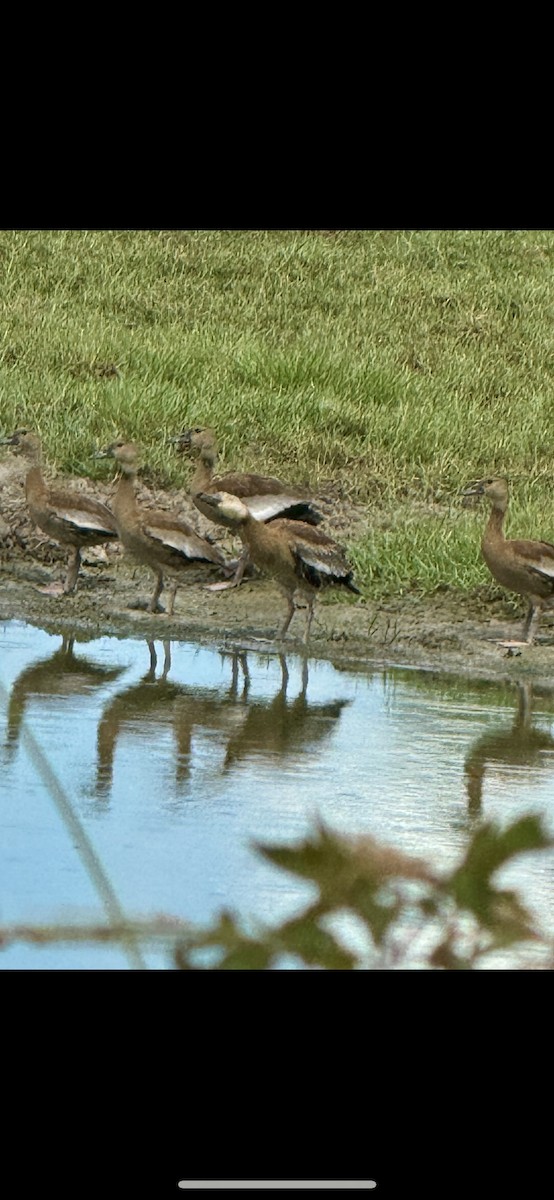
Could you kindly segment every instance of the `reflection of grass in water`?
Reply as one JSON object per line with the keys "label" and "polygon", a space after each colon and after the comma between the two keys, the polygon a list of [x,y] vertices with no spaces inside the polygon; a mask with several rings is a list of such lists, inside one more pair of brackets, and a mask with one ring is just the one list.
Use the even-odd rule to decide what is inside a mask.
{"label": "reflection of grass in water", "polygon": [[[446,701],[458,702],[466,708],[473,702],[481,707],[502,708],[513,710],[517,702],[516,689],[519,683],[525,681],[515,678],[510,681],[501,682],[464,676],[448,675],[433,671],[425,671],[407,668],[393,668],[384,670],[382,674],[386,694],[392,697],[398,692],[409,690]],[[541,707],[548,711],[554,711],[554,688],[533,684],[533,695],[536,700],[540,699]]]}
{"label": "reflection of grass in water", "polygon": [[[116,923],[119,927],[125,924],[125,916],[111,882],[105,871],[83,826],[76,814],[65,789],[35,737],[23,721],[20,731],[21,740],[36,771],[68,830],[81,858],[106,910],[110,924]],[[122,947],[128,955],[133,966],[144,969],[145,964],[134,934],[130,933],[126,935],[122,941]],[[7,707],[7,694],[4,686],[0,681],[0,692]]]}

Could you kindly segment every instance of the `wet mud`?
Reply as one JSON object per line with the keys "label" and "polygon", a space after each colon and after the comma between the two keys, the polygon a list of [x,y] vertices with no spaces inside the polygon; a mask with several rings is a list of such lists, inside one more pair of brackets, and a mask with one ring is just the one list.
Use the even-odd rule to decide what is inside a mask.
{"label": "wet mud", "polygon": [[[38,589],[65,578],[66,550],[57,546],[30,525],[25,503],[21,465],[9,459],[0,464],[0,621],[24,620],[52,632],[72,634],[85,640],[102,635],[190,640],[212,645],[303,652],[305,611],[297,611],[284,643],[278,637],[287,607],[275,583],[258,575],[227,591],[211,592],[206,588],[207,577],[190,572],[177,594],[173,616],[144,611],[153,591],[154,575],[146,568],[135,566],[117,545],[85,551],[76,590],[71,595],[46,595]],[[498,643],[520,638],[525,609],[514,597],[490,600],[484,587],[484,596],[466,596],[446,589],[426,598],[412,594],[376,601],[369,596],[323,595],[317,603],[307,654],[353,669],[367,665],[404,665],[475,678],[529,680],[554,690],[554,614],[544,616],[534,646],[508,647]],[[184,492],[161,492],[140,483],[140,502],[178,512],[202,534],[209,533],[232,556],[240,552],[240,543],[202,519]],[[358,535],[364,517],[363,508],[330,496],[328,530],[344,544]],[[71,480],[70,484],[110,504],[114,484],[94,484],[87,480]]]}

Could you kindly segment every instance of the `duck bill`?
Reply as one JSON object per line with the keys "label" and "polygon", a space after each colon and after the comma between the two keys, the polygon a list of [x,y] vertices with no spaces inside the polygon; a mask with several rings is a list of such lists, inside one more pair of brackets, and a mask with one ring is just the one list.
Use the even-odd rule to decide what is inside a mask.
{"label": "duck bill", "polygon": [[17,436],[14,434],[6,437],[0,437],[0,445],[13,445],[17,444]]}
{"label": "duck bill", "polygon": [[189,429],[180,434],[170,437],[169,440],[170,444],[174,445],[179,448],[188,448],[191,444],[191,433]]}
{"label": "duck bill", "polygon": [[208,493],[198,492],[197,497],[202,503],[211,508],[217,511],[219,507],[217,497],[212,494]]}

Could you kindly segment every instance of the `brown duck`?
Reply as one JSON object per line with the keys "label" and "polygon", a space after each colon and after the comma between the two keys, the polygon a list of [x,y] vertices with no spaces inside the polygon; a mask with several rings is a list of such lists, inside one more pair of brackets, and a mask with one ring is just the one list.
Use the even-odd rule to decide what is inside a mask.
{"label": "brown duck", "polygon": [[113,504],[113,510],[120,539],[125,549],[140,563],[148,566],[156,575],[156,583],[148,608],[151,613],[157,611],[159,598],[164,586],[164,575],[170,576],[173,581],[168,603],[167,613],[172,616],[177,588],[184,580],[186,573],[195,567],[225,567],[225,559],[219,548],[198,535],[188,523],[172,513],[139,507],[135,493],[135,482],[138,469],[138,447],[133,443],[117,440],[95,455],[100,458],[113,457],[122,471]]}
{"label": "brown duck", "polygon": [[[229,473],[222,476],[214,476],[218,455],[216,435],[213,429],[204,427],[194,427],[170,439],[181,453],[192,452],[198,459],[190,490],[193,501],[201,513],[210,520],[218,522],[212,507],[203,503],[201,496],[208,493],[224,492],[239,497],[257,521],[270,522],[277,518],[299,521],[315,526],[319,525],[323,519],[304,489],[284,483],[275,477],[249,473]],[[249,560],[249,553],[247,546],[239,560],[233,579],[227,583],[213,585],[214,590],[240,585]]]}
{"label": "brown duck", "polygon": [[37,434],[25,429],[18,429],[11,436],[0,439],[0,444],[11,446],[16,454],[21,454],[28,460],[29,468],[25,483],[26,498],[31,518],[34,524],[58,543],[72,547],[67,576],[64,583],[53,583],[39,590],[52,594],[70,594],[75,588],[81,562],[81,550],[85,547],[117,540],[118,534],[114,516],[106,505],[79,492],[48,487],[42,473],[42,458],[41,441]]}
{"label": "brown duck", "polygon": [[465,496],[484,495],[491,501],[492,506],[481,544],[482,555],[492,575],[504,587],[527,598],[529,606],[523,629],[523,642],[510,644],[532,644],[542,612],[554,601],[554,545],[543,541],[506,539],[503,529],[509,498],[509,490],[507,480],[503,478],[488,478],[480,481],[463,490]]}
{"label": "brown duck", "polygon": [[327,535],[303,522],[281,519],[266,524],[255,518],[245,503],[236,496],[222,492],[210,493],[199,493],[198,500],[214,513],[214,519],[236,530],[250,554],[251,559],[260,570],[274,578],[287,598],[288,612],[279,636],[285,637],[296,608],[298,597],[307,601],[308,617],[303,641],[308,642],[316,594],[326,587],[341,586],[356,594],[361,594],[353,581],[353,569],[346,560],[342,547]]}

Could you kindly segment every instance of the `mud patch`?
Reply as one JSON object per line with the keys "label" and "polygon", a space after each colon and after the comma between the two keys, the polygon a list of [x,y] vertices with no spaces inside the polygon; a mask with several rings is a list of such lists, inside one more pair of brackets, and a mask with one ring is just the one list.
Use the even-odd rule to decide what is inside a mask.
{"label": "mud patch", "polygon": [[[12,457],[0,464],[0,507],[3,523],[0,529],[0,620],[24,620],[52,632],[81,634],[84,639],[103,635],[192,640],[215,645],[240,645],[260,649],[302,651],[305,613],[296,613],[284,644],[277,636],[285,615],[283,598],[273,582],[260,576],[243,582],[240,588],[217,593],[206,590],[205,576],[194,577],[178,589],[173,617],[148,613],[135,606],[149,599],[153,589],[153,573],[132,564],[117,545],[86,551],[75,594],[64,597],[46,596],[36,589],[64,576],[66,552],[35,530],[29,522],[24,495],[24,466]],[[513,680],[529,678],[544,687],[554,689],[554,615],[543,617],[536,646],[505,648],[497,642],[519,638],[524,615],[509,600],[490,602],[444,590],[424,599],[411,594],[380,603],[368,597],[323,596],[317,605],[308,653],[341,665],[403,665],[470,677]],[[201,533],[220,543],[228,555],[236,554],[238,543],[202,518],[183,491],[158,491],[141,482],[137,495],[141,503],[178,512]],[[344,543],[356,537],[365,518],[362,508],[330,494],[321,503],[327,510],[326,529]],[[69,484],[110,503],[115,484],[95,484],[89,479],[72,479]]]}
{"label": "mud patch", "polygon": [[[177,592],[174,615],[151,614],[135,606],[151,596],[153,577],[145,568],[134,568],[122,557],[106,565],[84,567],[75,594],[60,597],[46,596],[35,589],[50,581],[54,572],[39,565],[13,561],[0,567],[0,620],[24,620],[52,632],[81,634],[85,638],[107,635],[196,641],[217,646],[235,645],[257,649],[302,651],[305,614],[298,610],[284,643],[277,637],[284,618],[283,599],[272,581],[259,577],[242,583],[240,588],[213,594],[200,581],[184,584]],[[411,597],[391,607],[366,598],[332,602],[324,598],[317,606],[307,653],[343,665],[397,665],[416,666],[437,672],[481,678],[514,680],[528,678],[545,687],[554,689],[554,637],[546,622],[536,646],[510,649],[497,644],[500,639],[516,640],[521,630],[521,620],[497,619],[472,610],[471,602],[444,594],[427,600]]]}

